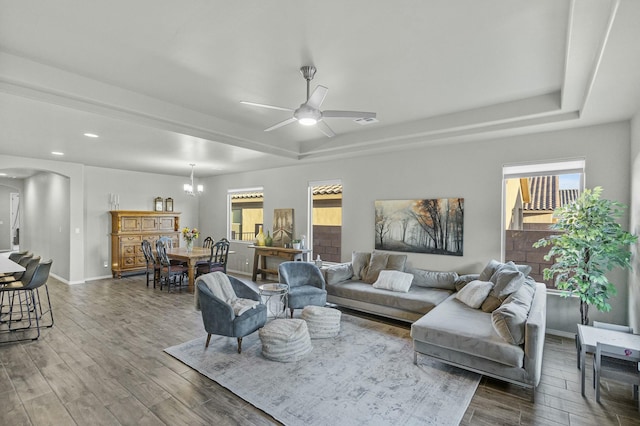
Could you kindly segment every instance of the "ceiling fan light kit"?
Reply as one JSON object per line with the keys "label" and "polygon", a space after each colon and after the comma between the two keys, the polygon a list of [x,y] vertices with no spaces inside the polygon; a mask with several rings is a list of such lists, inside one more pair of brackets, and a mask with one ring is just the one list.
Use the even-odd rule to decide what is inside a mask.
{"label": "ceiling fan light kit", "polygon": [[330,128],[324,120],[326,118],[344,118],[356,120],[363,119],[376,119],[376,113],[372,112],[331,110],[321,111],[320,108],[328,92],[328,88],[323,86],[319,85],[314,89],[313,93],[310,92],[310,82],[314,77],[317,70],[314,66],[301,66],[300,72],[306,81],[307,95],[306,101],[300,105],[297,109],[293,109],[271,105],[244,101],[240,102],[244,104],[264,108],[293,112],[293,116],[270,127],[264,130],[266,132],[274,130],[297,121],[302,125],[307,126],[318,125],[319,130],[328,137],[332,137],[336,135],[334,131]]}

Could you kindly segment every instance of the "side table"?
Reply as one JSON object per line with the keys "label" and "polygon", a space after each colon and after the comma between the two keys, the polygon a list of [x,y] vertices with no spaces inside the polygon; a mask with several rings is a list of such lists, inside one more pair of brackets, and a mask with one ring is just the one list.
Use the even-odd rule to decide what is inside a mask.
{"label": "side table", "polygon": [[279,283],[270,283],[266,284],[258,285],[261,301],[267,306],[267,317],[276,318],[282,316],[286,319],[286,312],[288,296],[288,290],[289,286],[287,284]]}

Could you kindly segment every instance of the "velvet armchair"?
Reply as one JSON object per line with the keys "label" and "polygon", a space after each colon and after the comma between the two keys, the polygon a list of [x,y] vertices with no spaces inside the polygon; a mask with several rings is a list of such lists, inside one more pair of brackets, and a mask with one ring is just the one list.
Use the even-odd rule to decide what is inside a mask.
{"label": "velvet armchair", "polygon": [[[241,353],[243,337],[248,335],[263,327],[267,319],[267,310],[265,305],[260,304],[260,295],[248,285],[232,276],[227,276],[221,272],[214,272],[202,275],[196,280],[197,293],[198,291],[196,306],[200,308],[205,329],[208,334],[205,347],[209,346],[211,334],[237,338],[238,346],[238,353]],[[236,298],[259,302],[255,306],[237,315],[234,310],[234,306],[226,301],[219,297],[220,292],[212,290],[211,286],[218,285],[220,275],[227,277],[230,283]]]}
{"label": "velvet armchair", "polygon": [[292,318],[294,309],[301,309],[308,305],[325,306],[327,295],[325,281],[321,271],[315,264],[301,261],[289,261],[280,263],[279,270],[280,282],[289,285],[288,298],[288,304]]}

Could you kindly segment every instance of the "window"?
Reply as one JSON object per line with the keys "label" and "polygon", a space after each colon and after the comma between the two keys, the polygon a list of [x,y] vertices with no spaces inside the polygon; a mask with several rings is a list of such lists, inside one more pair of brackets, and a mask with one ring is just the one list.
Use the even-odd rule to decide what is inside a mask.
{"label": "window", "polygon": [[262,186],[255,188],[250,188],[233,190],[229,190],[227,198],[228,206],[228,239],[235,241],[240,241],[253,242],[258,232],[260,226],[263,225],[263,209],[264,199]]}
{"label": "window", "polygon": [[312,249],[312,253],[314,260],[319,255],[322,260],[332,262],[341,262],[341,256],[342,204],[342,184],[340,180],[329,180],[331,181],[309,182],[309,207],[310,217],[308,223],[312,224],[309,230],[309,245]]}
{"label": "window", "polygon": [[546,283],[548,288],[555,288],[554,284],[543,280],[543,269],[550,267],[553,261],[543,260],[549,248],[533,249],[532,244],[553,232],[549,227],[556,220],[553,214],[555,209],[575,200],[584,189],[584,160],[575,160],[562,162],[503,166],[503,260],[531,266],[532,270],[530,274],[537,281]]}

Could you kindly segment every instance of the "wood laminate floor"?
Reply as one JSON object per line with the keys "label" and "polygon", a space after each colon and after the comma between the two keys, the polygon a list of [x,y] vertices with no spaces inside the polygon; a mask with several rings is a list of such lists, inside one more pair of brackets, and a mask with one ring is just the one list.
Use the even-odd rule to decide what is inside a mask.
{"label": "wood laminate floor", "polygon": [[[38,341],[0,344],[0,425],[269,425],[278,423],[269,416],[165,353],[162,349],[204,335],[200,313],[193,308],[193,294],[168,292],[145,287],[144,277],[136,276],[116,280],[104,279],[70,287],[51,278],[49,285],[54,310],[55,326],[44,330]],[[640,425],[640,416],[632,400],[630,387],[609,383],[603,391],[602,405],[596,404],[592,388],[588,387],[586,399],[580,395],[579,374],[575,362],[575,348],[573,340],[547,336],[544,354],[542,381],[537,391],[535,403],[530,403],[528,390],[484,377],[463,419],[463,425]],[[588,381],[592,377],[589,364]]]}

